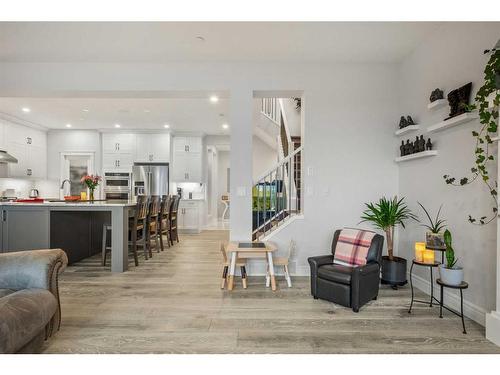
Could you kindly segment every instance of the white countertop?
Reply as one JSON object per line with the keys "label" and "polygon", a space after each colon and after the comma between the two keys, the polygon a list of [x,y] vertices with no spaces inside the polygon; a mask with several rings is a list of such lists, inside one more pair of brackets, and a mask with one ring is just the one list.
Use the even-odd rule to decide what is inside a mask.
{"label": "white countertop", "polygon": [[195,198],[191,199],[187,198],[181,198],[181,201],[205,201],[205,199],[203,198]]}
{"label": "white countertop", "polygon": [[85,202],[65,202],[59,201],[55,202],[45,201],[43,203],[25,202],[0,202],[0,206],[26,206],[49,207],[66,207],[89,208],[96,207],[94,208],[111,207],[131,207],[136,205],[133,201],[125,202],[109,202],[105,201]]}

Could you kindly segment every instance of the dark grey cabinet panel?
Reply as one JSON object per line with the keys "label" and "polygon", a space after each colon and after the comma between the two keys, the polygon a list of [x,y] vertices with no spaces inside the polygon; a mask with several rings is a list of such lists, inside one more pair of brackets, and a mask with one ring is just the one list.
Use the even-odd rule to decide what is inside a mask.
{"label": "dark grey cabinet panel", "polygon": [[50,244],[49,237],[49,210],[45,207],[12,207],[4,206],[2,209],[2,252],[8,252],[38,249],[48,249]]}

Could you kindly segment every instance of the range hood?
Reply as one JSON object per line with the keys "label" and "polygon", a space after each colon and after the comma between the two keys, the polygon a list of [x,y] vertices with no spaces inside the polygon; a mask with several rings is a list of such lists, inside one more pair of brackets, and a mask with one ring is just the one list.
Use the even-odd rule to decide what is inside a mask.
{"label": "range hood", "polygon": [[18,160],[14,157],[9,154],[5,151],[4,150],[0,150],[0,163],[18,163]]}

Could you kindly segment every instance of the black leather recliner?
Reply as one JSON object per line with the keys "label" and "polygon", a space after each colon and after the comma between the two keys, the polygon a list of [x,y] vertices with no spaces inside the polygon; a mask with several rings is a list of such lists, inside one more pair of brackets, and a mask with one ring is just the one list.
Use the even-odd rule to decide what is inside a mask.
{"label": "black leather recliner", "polygon": [[354,312],[358,312],[361,306],[372,300],[377,298],[379,289],[380,277],[380,267],[384,237],[378,234],[375,235],[373,239],[367,255],[367,264],[362,266],[352,267],[337,264],[333,264],[334,256],[338,238],[340,234],[341,230],[336,230],[334,234],[331,249],[331,255],[312,257],[308,258],[311,271],[311,294],[316,299],[320,298],[326,300],[348,307],[352,308]]}

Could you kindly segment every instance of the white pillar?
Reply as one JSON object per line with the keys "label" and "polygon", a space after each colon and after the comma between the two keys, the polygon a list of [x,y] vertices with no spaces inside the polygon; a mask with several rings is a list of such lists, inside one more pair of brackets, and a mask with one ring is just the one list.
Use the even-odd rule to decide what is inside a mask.
{"label": "white pillar", "polygon": [[252,124],[253,106],[253,92],[249,89],[237,89],[230,92],[230,124],[231,133],[230,156],[230,237],[231,241],[250,241],[252,229],[252,145],[253,126]]}
{"label": "white pillar", "polygon": [[[497,239],[496,244],[497,248],[496,255],[496,310],[495,310],[488,314],[486,314],[486,338],[496,344],[500,346],[500,221],[497,215]],[[497,154],[497,166],[498,170],[497,175],[500,179],[500,162],[498,162],[500,155],[500,147]]]}

